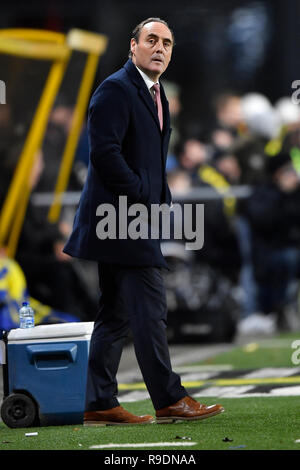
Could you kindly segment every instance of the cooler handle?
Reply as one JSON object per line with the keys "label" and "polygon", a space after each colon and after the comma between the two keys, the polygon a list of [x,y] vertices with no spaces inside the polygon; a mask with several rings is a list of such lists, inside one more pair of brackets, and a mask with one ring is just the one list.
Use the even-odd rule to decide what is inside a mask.
{"label": "cooler handle", "polygon": [[77,345],[73,343],[56,344],[47,343],[49,344],[29,345],[26,347],[29,357],[30,362],[33,363],[37,357],[46,356],[55,356],[64,355],[71,362],[75,362],[77,354]]}

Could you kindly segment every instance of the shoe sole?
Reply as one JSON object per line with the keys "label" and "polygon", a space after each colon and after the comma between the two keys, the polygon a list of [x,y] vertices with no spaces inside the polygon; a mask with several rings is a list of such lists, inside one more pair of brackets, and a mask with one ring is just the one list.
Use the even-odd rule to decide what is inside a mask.
{"label": "shoe sole", "polygon": [[157,425],[158,424],[169,424],[174,423],[177,421],[193,421],[205,419],[219,414],[224,412],[226,410],[223,408],[218,410],[211,413],[205,414],[195,417],[189,417],[177,416],[162,417],[156,418]]}
{"label": "shoe sole", "polygon": [[92,426],[96,427],[107,426],[130,426],[134,425],[151,424],[155,423],[155,422],[154,418],[153,420],[149,421],[133,423],[114,422],[106,421],[85,421],[83,424],[83,426]]}

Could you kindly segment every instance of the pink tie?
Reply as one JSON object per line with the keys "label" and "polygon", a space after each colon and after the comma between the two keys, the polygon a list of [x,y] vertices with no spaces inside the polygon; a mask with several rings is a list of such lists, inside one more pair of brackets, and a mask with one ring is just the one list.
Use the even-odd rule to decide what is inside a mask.
{"label": "pink tie", "polygon": [[160,88],[158,84],[154,84],[152,88],[156,91],[155,92],[154,100],[157,107],[158,114],[160,125],[161,131],[163,127],[163,113],[161,99],[160,92]]}

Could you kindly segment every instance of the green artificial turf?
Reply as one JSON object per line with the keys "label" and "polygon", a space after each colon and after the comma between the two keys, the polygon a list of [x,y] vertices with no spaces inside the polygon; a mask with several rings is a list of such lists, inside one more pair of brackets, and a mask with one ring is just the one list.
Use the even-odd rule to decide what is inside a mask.
{"label": "green artificial turf", "polygon": [[[292,356],[295,351],[291,344],[296,340],[300,340],[300,332],[298,333],[283,334],[269,339],[260,339],[252,341],[240,347],[234,348],[224,353],[197,363],[196,364],[216,365],[227,364],[231,365],[235,369],[255,369],[269,367],[299,367],[300,365],[292,363]],[[298,358],[300,358],[300,354],[298,354]]]}
{"label": "green artificial turf", "polygon": [[[156,424],[133,426],[86,427],[81,425],[40,427],[23,429],[10,429],[0,422],[0,450],[89,450],[90,446],[107,444],[172,442],[177,443],[197,442],[195,446],[187,447],[147,447],[146,450],[175,450],[179,451],[208,450],[300,450],[300,426],[300,399],[296,396],[266,397],[218,398],[207,397],[198,400],[206,404],[221,403],[225,408],[226,412],[203,421],[160,425]],[[300,367],[290,361],[294,350],[291,346],[293,341],[300,338],[300,333],[285,334],[274,338],[256,340],[201,362],[187,365],[229,365],[235,369],[257,369],[265,367],[275,368],[280,367]],[[155,414],[150,399],[136,402],[123,403],[123,407],[136,414]],[[38,432],[37,436],[25,437],[28,432]],[[134,449],[129,447],[121,451],[130,451]],[[105,452],[115,450],[110,448]],[[277,376],[280,377],[280,369]]]}
{"label": "green artificial turf", "polygon": [[[0,427],[0,450],[88,450],[90,446],[110,443],[189,442],[189,438],[197,445],[190,447],[167,447],[168,450],[232,450],[295,450],[300,449],[300,443],[294,442],[300,438],[300,401],[298,397],[281,397],[259,398],[252,398],[224,399],[220,400],[227,411],[219,415],[199,422],[168,424],[158,424],[130,426],[86,427],[80,425],[47,427],[24,429],[9,429],[1,422]],[[123,404],[129,411],[139,414],[154,413],[150,400],[145,400],[140,402]],[[211,398],[202,398],[201,403],[212,404],[216,400]],[[38,432],[38,436],[28,437],[24,436],[28,432]],[[226,438],[232,441],[223,442]],[[165,449],[153,447],[153,449]]]}

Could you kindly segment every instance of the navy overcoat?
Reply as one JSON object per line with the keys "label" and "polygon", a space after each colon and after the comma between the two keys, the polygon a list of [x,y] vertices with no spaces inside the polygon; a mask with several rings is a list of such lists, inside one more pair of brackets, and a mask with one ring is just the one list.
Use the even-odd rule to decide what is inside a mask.
{"label": "navy overcoat", "polygon": [[159,239],[132,239],[128,237],[112,239],[113,238],[99,239],[96,230],[101,217],[97,213],[98,206],[107,203],[115,207],[118,221],[119,196],[127,196],[127,204],[144,203],[149,209],[151,204],[171,203],[171,195],[167,184],[165,167],[171,130],[168,103],[162,86],[160,86],[164,120],[163,132],[160,128],[156,106],[142,77],[130,58],[121,69],[104,80],[96,90],[91,98],[88,115],[88,127],[90,151],[90,159],[87,177],[76,213],[72,233],[63,251],[71,256],[85,259],[130,266],[156,266],[169,268],[161,252]]}

